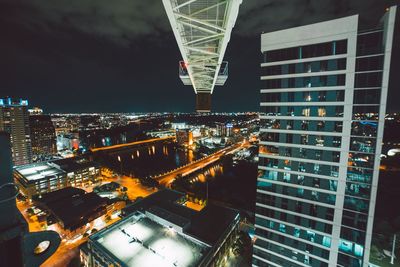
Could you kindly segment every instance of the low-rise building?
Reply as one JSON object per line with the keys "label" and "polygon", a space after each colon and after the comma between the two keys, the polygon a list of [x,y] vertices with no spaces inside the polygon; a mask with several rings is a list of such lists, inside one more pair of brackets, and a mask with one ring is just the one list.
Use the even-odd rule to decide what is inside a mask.
{"label": "low-rise building", "polygon": [[229,254],[229,249],[237,234],[239,223],[239,215],[238,211],[228,208],[211,204],[199,211],[191,209],[185,206],[186,198],[185,194],[173,190],[163,189],[123,209],[122,214],[124,218],[120,221],[89,237],[88,242],[81,247],[81,261],[85,267],[100,266],[129,266],[133,267],[174,266],[218,266],[225,260],[225,256]]}
{"label": "low-rise building", "polygon": [[83,187],[91,184],[97,182],[100,174],[100,165],[97,163],[92,161],[88,161],[84,159],[68,158],[69,159],[64,159],[31,164],[27,165],[19,166],[14,169],[14,179],[22,194],[30,198],[34,196],[58,190],[69,186],[78,187]]}
{"label": "low-rise building", "polygon": [[34,202],[49,214],[56,223],[52,228],[56,230],[64,237],[73,238],[81,235],[90,230],[103,228],[106,224],[106,216],[111,217],[114,212],[119,211],[125,206],[125,202],[101,197],[97,194],[93,192],[89,193],[82,189],[71,187],[67,187],[62,189],[44,194]]}

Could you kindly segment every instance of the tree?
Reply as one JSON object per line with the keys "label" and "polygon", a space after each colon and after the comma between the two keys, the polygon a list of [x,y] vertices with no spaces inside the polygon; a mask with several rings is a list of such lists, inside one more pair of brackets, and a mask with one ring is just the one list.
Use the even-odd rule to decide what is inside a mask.
{"label": "tree", "polygon": [[33,207],[32,209],[31,207],[27,209],[27,211],[28,215],[32,216],[34,213]]}

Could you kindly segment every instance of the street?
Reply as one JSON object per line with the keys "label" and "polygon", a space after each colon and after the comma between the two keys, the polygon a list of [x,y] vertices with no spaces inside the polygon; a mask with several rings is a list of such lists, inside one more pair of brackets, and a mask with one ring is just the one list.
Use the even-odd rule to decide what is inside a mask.
{"label": "street", "polygon": [[248,145],[249,144],[240,142],[228,147],[222,149],[211,155],[194,162],[176,170],[168,173],[164,175],[159,176],[155,178],[161,185],[168,187],[178,175],[186,176],[187,175],[205,167],[219,160],[224,155],[233,153],[239,150]]}

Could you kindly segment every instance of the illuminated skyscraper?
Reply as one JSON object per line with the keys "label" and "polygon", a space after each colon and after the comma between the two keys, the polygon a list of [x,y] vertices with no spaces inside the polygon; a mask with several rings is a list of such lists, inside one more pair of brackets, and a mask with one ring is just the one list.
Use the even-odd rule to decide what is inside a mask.
{"label": "illuminated skyscraper", "polygon": [[14,165],[22,165],[31,163],[32,159],[31,142],[30,136],[29,121],[29,114],[27,108],[28,104],[27,100],[8,98],[0,99],[0,131],[4,131],[9,133],[11,137],[12,151],[12,156]]}
{"label": "illuminated skyscraper", "polygon": [[257,182],[256,219],[256,240],[253,253],[253,266],[341,266],[368,267],[379,169],[389,77],[389,73],[396,7],[390,7],[378,27],[371,30],[359,31],[357,15],[261,35],[261,49],[264,59],[261,65],[261,108],[260,153],[259,174]]}

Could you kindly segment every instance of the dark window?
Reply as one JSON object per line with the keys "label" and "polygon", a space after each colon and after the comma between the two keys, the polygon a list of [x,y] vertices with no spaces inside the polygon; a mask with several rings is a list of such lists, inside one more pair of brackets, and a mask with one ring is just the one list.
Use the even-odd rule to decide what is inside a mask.
{"label": "dark window", "polygon": [[383,68],[383,56],[376,56],[372,57],[368,57],[358,58],[356,61],[356,71],[363,71],[378,70],[382,70]]}
{"label": "dark window", "polygon": [[261,70],[261,75],[264,76],[279,75],[283,74],[282,71],[282,65],[276,65],[278,66],[274,66],[262,67]]}
{"label": "dark window", "polygon": [[357,259],[348,255],[347,255],[340,253],[338,255],[338,264],[340,264],[340,266],[344,266],[361,267],[362,265],[362,261],[361,259]]}
{"label": "dark window", "polygon": [[348,211],[343,211],[342,224],[347,226],[365,231],[366,229],[368,219],[366,215],[359,213]]}
{"label": "dark window", "polygon": [[376,87],[380,87],[381,85],[382,76],[382,72],[373,72],[369,73],[357,73],[355,76],[355,88],[361,88]]}
{"label": "dark window", "polygon": [[341,91],[336,91],[336,99],[334,100],[339,101],[344,101],[344,92],[346,91],[342,90],[339,90]]}
{"label": "dark window", "polygon": [[[341,86],[345,85],[345,74],[338,75],[329,75],[319,76],[307,77],[289,78],[277,79],[263,80],[262,85],[264,89],[269,89],[292,88],[312,87],[331,86]],[[368,78],[371,79],[373,78]]]}
{"label": "dark window", "polygon": [[293,47],[295,48],[289,48],[276,50],[268,51],[264,52],[265,56],[265,62],[272,62],[289,60],[298,59],[299,57],[299,48],[297,47]]}
{"label": "dark window", "polygon": [[342,54],[348,53],[347,52],[347,40],[339,40],[341,41],[336,41],[335,44],[335,55]]}
{"label": "dark window", "polygon": [[306,58],[315,57],[325,56],[332,55],[333,53],[333,43],[331,42],[326,42],[328,43],[312,44],[314,45],[303,46],[302,49],[302,58]]}
{"label": "dark window", "polygon": [[380,96],[381,90],[379,89],[366,89],[364,90],[355,90],[354,92],[354,96],[353,103],[356,104],[379,104],[380,102]]}
{"label": "dark window", "polygon": [[357,40],[357,56],[379,54],[383,53],[383,31],[377,31],[379,32],[374,32],[366,34],[358,35]]}
{"label": "dark window", "polygon": [[265,93],[267,94],[262,94],[262,102],[280,102],[281,100],[281,93]]}

